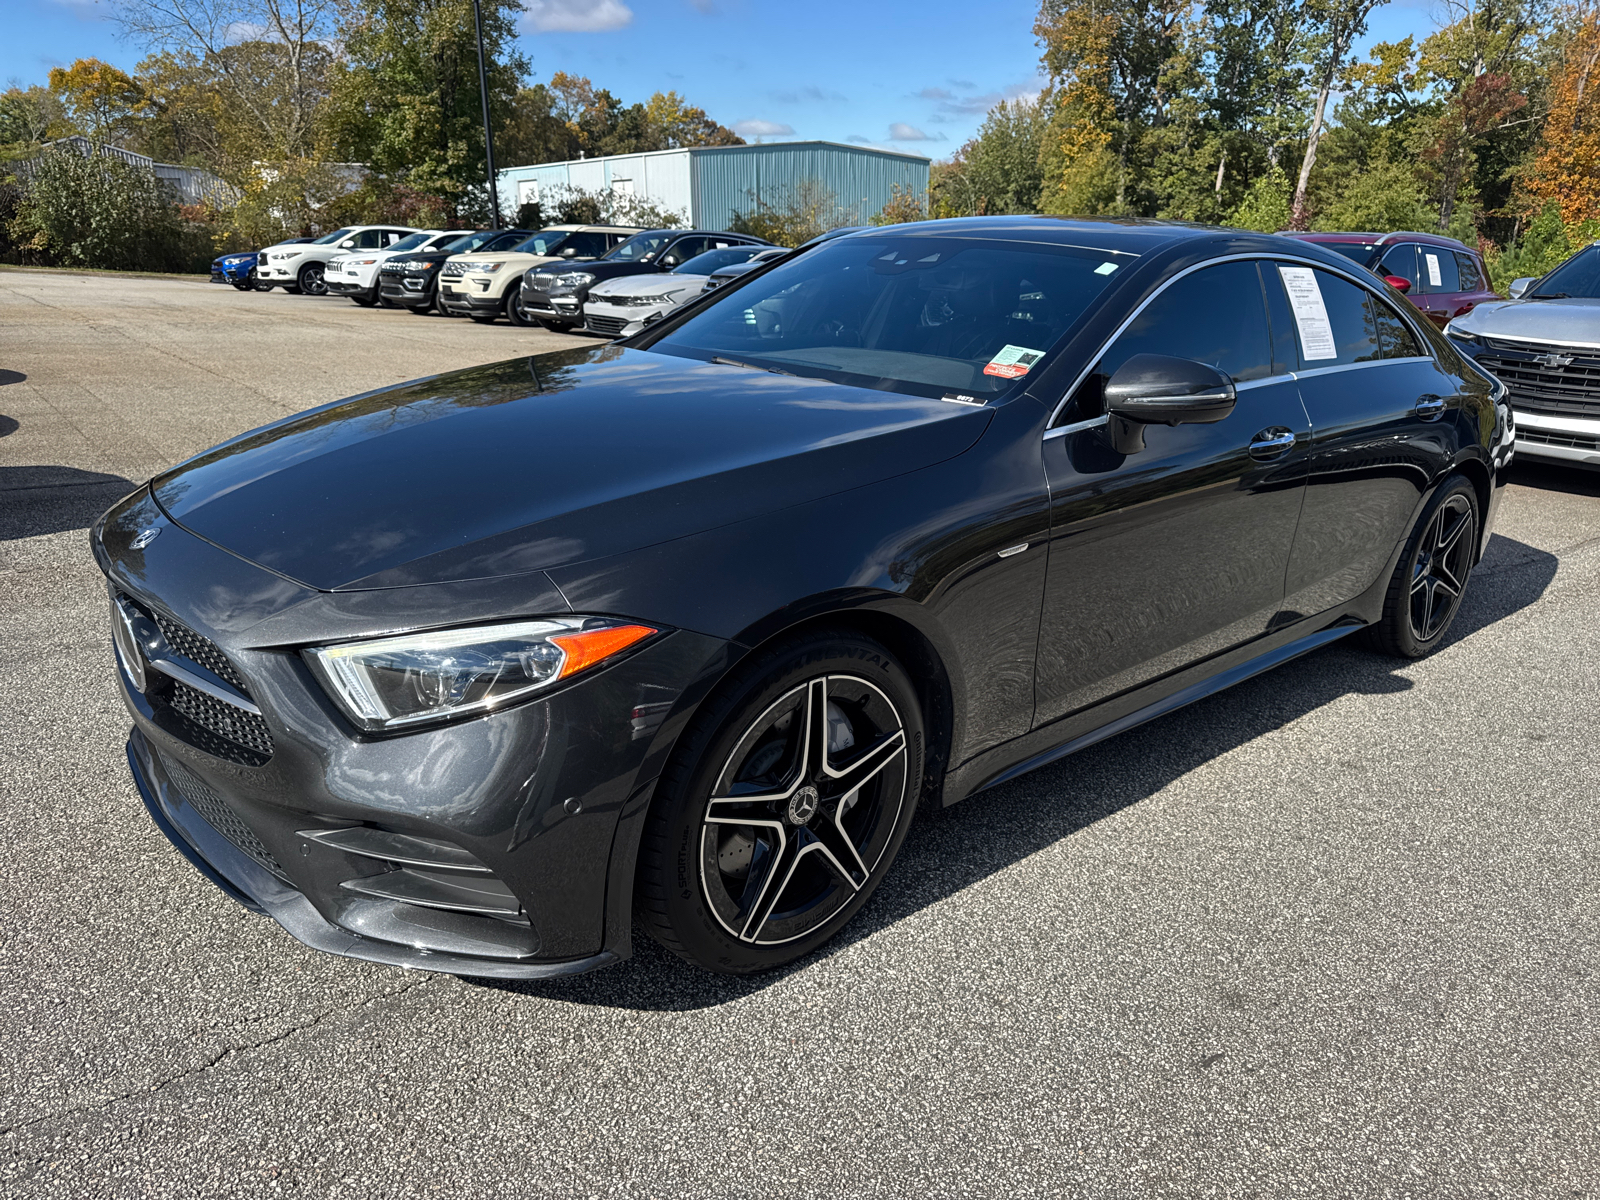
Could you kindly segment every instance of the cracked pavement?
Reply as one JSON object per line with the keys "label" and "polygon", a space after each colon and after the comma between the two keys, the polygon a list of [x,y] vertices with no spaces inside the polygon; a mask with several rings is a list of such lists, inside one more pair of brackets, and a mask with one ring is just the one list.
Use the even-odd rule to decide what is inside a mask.
{"label": "cracked pavement", "polygon": [[1344,642],[918,823],[888,883],[835,945],[786,972],[739,982],[702,975],[642,940],[629,963],[577,979],[506,985],[403,972],[314,953],[230,901],[191,869],[152,826],[127,775],[101,588],[83,531],[132,481],[251,425],[380,384],[577,340],[199,283],[6,272],[0,275],[0,831],[0,1186],[4,1196],[1247,1196],[1574,1197],[1600,1194],[1600,860],[1597,618],[1600,614],[1600,474],[1520,466],[1449,646],[1418,664],[1382,659]]}

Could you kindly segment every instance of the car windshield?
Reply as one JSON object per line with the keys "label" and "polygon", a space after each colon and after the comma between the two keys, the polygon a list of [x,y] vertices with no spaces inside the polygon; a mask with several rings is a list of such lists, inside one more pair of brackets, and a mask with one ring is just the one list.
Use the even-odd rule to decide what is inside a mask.
{"label": "car windshield", "polygon": [[1600,245],[1591,245],[1559,266],[1527,290],[1530,298],[1600,298]]}
{"label": "car windshield", "polygon": [[333,244],[341,240],[354,231],[351,227],[346,227],[334,231],[315,240],[312,244],[321,245]]}
{"label": "car windshield", "polygon": [[719,249],[708,251],[688,260],[669,273],[689,275],[708,275],[717,270],[727,266],[745,262],[758,252],[758,247],[751,246]]}
{"label": "car windshield", "polygon": [[1357,263],[1364,266],[1370,259],[1376,243],[1325,242],[1319,244]]}
{"label": "car windshield", "polygon": [[437,235],[428,233],[415,233],[399,240],[387,248],[391,251],[406,251],[417,248],[427,243]]}
{"label": "car windshield", "polygon": [[475,250],[495,251],[509,249],[526,239],[527,235],[520,231],[503,232],[497,233],[491,231],[472,235],[473,244],[471,248]]}
{"label": "car windshield", "polygon": [[781,264],[698,312],[647,345],[661,352],[831,380],[856,386],[931,396],[955,393],[977,397],[997,394],[1042,365],[1063,335],[1093,304],[1115,274],[1136,259],[1133,255],[1086,248],[946,237],[884,234],[854,237],[817,248]]}
{"label": "car windshield", "polygon": [[651,260],[675,235],[670,231],[655,231],[636,234],[618,245],[603,257],[603,261],[612,262],[642,262]]}
{"label": "car windshield", "polygon": [[[528,237],[516,245],[508,248],[517,252],[540,256],[552,256],[558,253],[561,246],[570,236],[573,231],[567,230],[546,230]],[[507,248],[496,246],[495,249]]]}

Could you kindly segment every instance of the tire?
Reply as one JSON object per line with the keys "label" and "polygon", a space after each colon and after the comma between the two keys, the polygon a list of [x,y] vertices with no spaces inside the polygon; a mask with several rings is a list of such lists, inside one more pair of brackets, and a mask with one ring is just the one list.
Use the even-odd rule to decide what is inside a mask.
{"label": "tire", "polygon": [[562,322],[539,318],[538,323],[544,330],[560,333],[569,333],[577,327],[576,323]]}
{"label": "tire", "polygon": [[301,290],[298,285],[288,284],[283,284],[282,287],[286,294],[297,295],[301,294]]}
{"label": "tire", "polygon": [[373,298],[353,295],[349,297],[356,305],[366,308],[370,308],[375,306],[376,302]]}
{"label": "tire", "polygon": [[428,315],[434,306],[431,300],[428,304],[420,306],[407,306],[412,313],[419,315]]}
{"label": "tire", "polygon": [[237,290],[247,292],[255,289],[252,282],[247,280],[243,282],[235,282],[231,285]]}
{"label": "tire", "polygon": [[513,325],[522,328],[529,328],[538,324],[537,319],[523,309],[521,302],[519,285],[515,291],[508,291],[505,306],[505,312],[508,319]]}
{"label": "tire", "polygon": [[298,289],[301,294],[313,296],[323,296],[329,294],[325,281],[323,264],[317,263],[310,263],[302,267],[297,277]]}
{"label": "tire", "polygon": [[1386,654],[1411,659],[1425,657],[1442,644],[1460,607],[1476,557],[1479,523],[1478,498],[1474,485],[1462,475],[1451,475],[1442,483],[1423,512],[1404,549],[1386,593],[1382,618],[1367,631],[1370,644]]}
{"label": "tire", "polygon": [[803,956],[826,942],[856,914],[888,871],[911,825],[924,777],[924,732],[916,688],[904,668],[884,646],[851,630],[819,629],[782,642],[759,654],[702,706],[661,777],[643,835],[635,896],[638,921],[670,950],[709,971],[738,975],[773,969]]}
{"label": "tire", "polygon": [[473,320],[481,324],[492,324],[507,310],[509,295],[502,297],[496,309],[485,313],[468,309],[468,314]]}

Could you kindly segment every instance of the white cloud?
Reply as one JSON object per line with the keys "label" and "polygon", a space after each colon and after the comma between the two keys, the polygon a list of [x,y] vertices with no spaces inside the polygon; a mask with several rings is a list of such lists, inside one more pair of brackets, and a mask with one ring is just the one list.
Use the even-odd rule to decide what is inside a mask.
{"label": "white cloud", "polygon": [[526,22],[536,32],[604,32],[622,28],[632,23],[634,12],[621,0],[528,0],[526,7]]}
{"label": "white cloud", "polygon": [[889,140],[896,142],[909,142],[946,140],[946,134],[930,135],[911,125],[903,122],[896,122],[889,125]]}
{"label": "white cloud", "polygon": [[757,119],[735,122],[732,127],[734,132],[745,137],[768,137],[789,136],[795,133],[793,127],[787,124]]}

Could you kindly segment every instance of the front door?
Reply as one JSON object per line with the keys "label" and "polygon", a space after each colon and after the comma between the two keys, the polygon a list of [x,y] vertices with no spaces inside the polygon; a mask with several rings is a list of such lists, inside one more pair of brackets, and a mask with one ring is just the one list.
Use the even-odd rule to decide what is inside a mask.
{"label": "front door", "polygon": [[1157,295],[1107,351],[1062,418],[1067,428],[1101,413],[1104,381],[1134,353],[1156,353],[1208,363],[1235,378],[1239,396],[1233,412],[1219,423],[1144,427],[1145,450],[1124,456],[1113,451],[1101,426],[1046,436],[1044,457],[1051,494],[1051,537],[1036,683],[1036,724],[1043,724],[1264,635],[1278,617],[1304,489],[1304,454],[1311,430],[1292,375],[1293,331],[1270,324],[1257,262],[1239,261],[1209,266],[1177,280]]}

